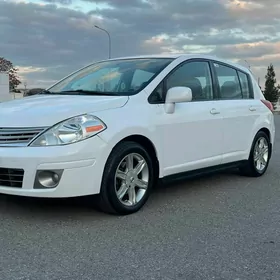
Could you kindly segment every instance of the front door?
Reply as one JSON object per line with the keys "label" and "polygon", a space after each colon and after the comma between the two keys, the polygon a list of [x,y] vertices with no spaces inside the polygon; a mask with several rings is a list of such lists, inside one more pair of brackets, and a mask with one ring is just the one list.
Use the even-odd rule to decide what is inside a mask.
{"label": "front door", "polygon": [[214,93],[209,61],[186,61],[178,67],[170,74],[166,78],[162,84],[164,93],[170,88],[177,86],[185,86],[192,89],[193,98],[192,102],[182,103],[177,103],[175,107],[175,112],[171,114],[166,114],[164,107],[164,103],[160,105],[160,112],[156,115],[157,133],[159,135],[164,159],[164,176],[220,164],[222,157],[223,135],[223,117],[217,102],[214,99]]}

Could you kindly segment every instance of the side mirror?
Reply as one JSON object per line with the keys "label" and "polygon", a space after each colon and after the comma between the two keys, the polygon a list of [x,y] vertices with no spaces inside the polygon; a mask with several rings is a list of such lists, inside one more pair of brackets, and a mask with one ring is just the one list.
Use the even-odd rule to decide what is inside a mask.
{"label": "side mirror", "polygon": [[186,87],[172,87],[174,88],[170,88],[167,92],[165,104],[165,110],[167,114],[171,114],[174,113],[175,109],[175,103],[179,103],[188,102],[192,101],[192,91],[190,88]]}

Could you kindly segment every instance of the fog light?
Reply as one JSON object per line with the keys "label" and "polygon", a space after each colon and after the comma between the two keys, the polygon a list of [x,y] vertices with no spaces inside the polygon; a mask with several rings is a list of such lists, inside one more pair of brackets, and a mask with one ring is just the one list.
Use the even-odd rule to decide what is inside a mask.
{"label": "fog light", "polygon": [[60,179],[58,174],[54,173],[52,176],[52,179],[54,183],[55,184],[59,183],[59,179]]}
{"label": "fog light", "polygon": [[64,170],[38,170],[36,176],[34,186],[34,188],[53,188],[57,187],[60,181],[63,171]]}

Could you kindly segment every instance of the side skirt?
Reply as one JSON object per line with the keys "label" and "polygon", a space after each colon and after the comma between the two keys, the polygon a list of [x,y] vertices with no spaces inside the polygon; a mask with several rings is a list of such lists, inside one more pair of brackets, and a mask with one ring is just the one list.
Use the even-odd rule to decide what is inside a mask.
{"label": "side skirt", "polygon": [[199,177],[203,175],[215,173],[226,170],[240,167],[242,164],[246,163],[246,160],[241,160],[243,161],[240,161],[214,166],[204,168],[185,172],[174,174],[161,178],[160,181],[164,184],[176,181],[182,181],[186,179]]}

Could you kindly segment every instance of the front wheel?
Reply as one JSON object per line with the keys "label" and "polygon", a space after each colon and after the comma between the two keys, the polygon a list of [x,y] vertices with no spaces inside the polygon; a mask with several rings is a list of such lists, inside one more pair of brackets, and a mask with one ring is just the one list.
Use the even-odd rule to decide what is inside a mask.
{"label": "front wheel", "polygon": [[258,177],[263,175],[266,171],[268,167],[271,155],[271,147],[270,143],[269,138],[265,132],[261,131],[257,133],[253,142],[249,158],[244,165],[240,167],[240,171],[242,175],[254,177]]}
{"label": "front wheel", "polygon": [[133,213],[137,211],[146,203],[155,180],[154,179],[154,174],[153,161],[145,149],[140,145],[134,142],[122,142],[114,148],[106,164],[104,171],[99,198],[99,206],[104,212],[120,214],[124,215]]}

